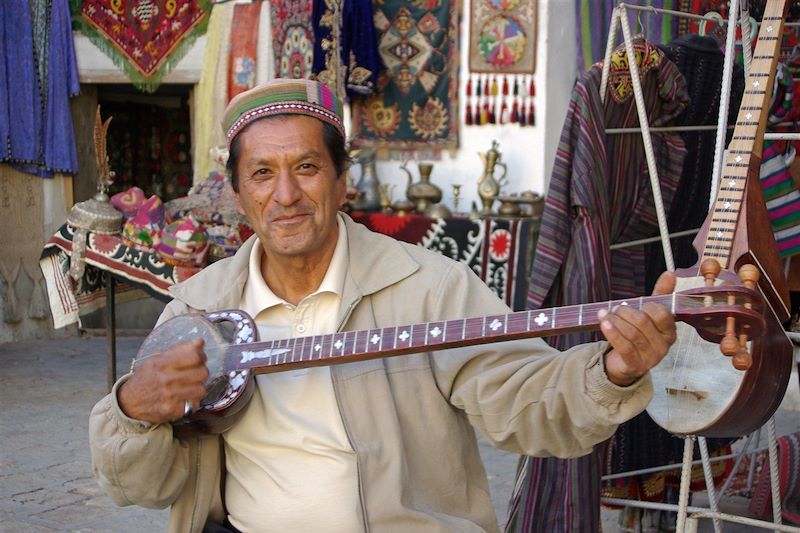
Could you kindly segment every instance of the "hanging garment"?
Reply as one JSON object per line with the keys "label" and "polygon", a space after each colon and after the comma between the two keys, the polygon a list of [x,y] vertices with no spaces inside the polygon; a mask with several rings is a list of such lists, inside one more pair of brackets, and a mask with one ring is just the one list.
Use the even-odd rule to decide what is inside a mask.
{"label": "hanging garment", "polygon": [[341,98],[348,100],[357,95],[368,95],[374,92],[380,63],[374,26],[371,0],[345,0],[341,2],[330,0],[314,0],[313,5],[312,20],[315,38],[313,71],[319,81],[326,84]]}
{"label": "hanging garment", "polygon": [[80,90],[67,0],[39,0],[28,2],[24,0],[0,1],[0,96],[0,161],[13,165],[20,171],[44,177],[51,177],[56,173],[77,174],[77,155],[69,101]]}
{"label": "hanging garment", "polygon": [[[528,309],[584,303],[644,295],[645,275],[643,246],[610,251],[609,245],[652,236],[658,228],[648,170],[640,134],[606,135],[605,128],[639,126],[626,57],[621,49],[613,54],[608,90],[604,104],[600,99],[601,64],[595,65],[576,82],[567,113],[546,200],[535,254],[528,300]],[[525,478],[512,498],[512,508],[517,511],[510,519],[508,529],[523,532],[599,531],[600,447],[593,454],[579,459],[527,458],[528,468],[519,469]],[[648,119],[651,126],[670,126],[688,103],[685,80],[675,66],[652,44],[640,40],[635,44]],[[664,202],[668,209],[679,179],[686,150],[680,135],[653,131],[652,140]],[[556,337],[552,343],[561,349],[600,338],[596,331]],[[563,487],[559,490],[539,490],[540,487]],[[570,481],[555,485],[553,479],[566,479]],[[543,471],[548,477],[539,477]]]}
{"label": "hanging garment", "polygon": [[[673,61],[685,78],[690,99],[689,105],[675,121],[676,125],[715,125],[718,117],[724,57],[713,38],[689,34],[679,38],[662,48],[668,58]],[[680,132],[687,151],[678,187],[674,195],[671,208],[666,209],[669,233],[699,228],[707,216],[716,144],[716,130]],[[655,424],[646,412],[619,427],[610,444],[606,457],[606,472],[615,473],[641,469],[680,461],[683,455],[684,441],[676,438]],[[662,472],[651,476],[631,477],[604,484],[604,495],[626,497],[631,496],[653,501],[662,501],[667,474]],[[650,293],[657,277],[666,269],[661,242],[645,245],[646,282],[645,292]],[[692,244],[693,235],[671,240],[673,258],[676,268],[690,267],[698,260]],[[729,104],[728,123],[735,122],[744,88],[742,70],[737,68],[734,73]],[[708,449],[713,453],[727,445],[731,439],[707,439]]]}

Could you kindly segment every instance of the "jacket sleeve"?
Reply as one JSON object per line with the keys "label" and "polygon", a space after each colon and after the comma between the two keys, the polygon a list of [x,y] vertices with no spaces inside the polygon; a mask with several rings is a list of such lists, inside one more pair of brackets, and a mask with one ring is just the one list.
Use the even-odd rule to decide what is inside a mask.
{"label": "jacket sleeve", "polygon": [[[496,447],[523,454],[542,456],[576,457],[590,453],[593,445],[610,437],[620,423],[636,415],[645,408],[653,393],[649,374],[629,387],[619,387],[608,380],[604,370],[603,353],[608,347],[606,341],[577,346],[566,352],[558,352],[540,339],[526,339],[437,352],[431,357],[438,387],[452,405],[463,410],[471,423]],[[435,320],[508,313],[508,308],[465,265],[456,263],[449,270],[430,303],[438,316]]]}
{"label": "jacket sleeve", "polygon": [[[117,399],[117,392],[121,384],[129,378],[128,374],[118,380],[111,392],[95,405],[90,415],[89,432],[93,473],[100,485],[117,505],[137,505],[150,508],[165,508],[174,502],[186,482],[190,469],[189,444],[174,437],[171,424],[154,425],[127,417],[120,408]],[[184,304],[173,301],[166,308],[160,317],[158,323],[188,310]]]}

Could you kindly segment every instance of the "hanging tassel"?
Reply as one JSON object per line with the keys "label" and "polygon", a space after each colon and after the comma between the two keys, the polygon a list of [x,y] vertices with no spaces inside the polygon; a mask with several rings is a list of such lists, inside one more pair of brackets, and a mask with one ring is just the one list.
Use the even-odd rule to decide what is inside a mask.
{"label": "hanging tassel", "polygon": [[465,124],[469,126],[473,125],[473,119],[471,106],[467,102],[466,109]]}
{"label": "hanging tassel", "polygon": [[492,101],[489,107],[489,112],[488,116],[489,124],[496,124],[495,105],[496,104]]}
{"label": "hanging tassel", "polygon": [[529,95],[531,98],[535,96],[536,91],[535,90],[535,86],[534,82],[533,77],[531,77],[530,82],[529,91]]}
{"label": "hanging tassel", "polygon": [[479,126],[480,124],[480,115],[481,117],[480,109],[477,97],[474,102],[473,121],[473,125]]}
{"label": "hanging tassel", "polygon": [[523,127],[527,125],[527,117],[525,109],[525,104],[521,100],[520,105],[520,111],[519,122],[520,126],[524,126]]}
{"label": "hanging tassel", "polygon": [[503,100],[501,108],[500,117],[500,124],[504,124],[508,123],[509,118],[508,113],[508,109],[507,104],[505,100]]}
{"label": "hanging tassel", "polygon": [[485,125],[489,123],[489,107],[487,102],[484,102],[483,107],[481,113],[481,119],[480,123],[481,125]]}
{"label": "hanging tassel", "polygon": [[528,112],[527,125],[530,126],[535,126],[535,110],[533,102],[529,102]]}
{"label": "hanging tassel", "polygon": [[498,87],[497,80],[495,76],[492,76],[491,85],[491,95],[493,96],[497,96],[498,94]]}
{"label": "hanging tassel", "polygon": [[485,96],[489,96],[490,92],[489,85],[489,79],[488,75],[484,78],[483,93]]}
{"label": "hanging tassel", "polygon": [[516,97],[519,95],[519,79],[518,77],[514,77],[513,92],[513,96]]}
{"label": "hanging tassel", "polygon": [[515,124],[519,122],[519,110],[518,103],[517,99],[513,99],[511,114],[510,118],[510,122]]}
{"label": "hanging tassel", "polygon": [[504,76],[503,79],[502,88],[502,92],[503,96],[508,96],[509,92],[509,86],[507,76]]}

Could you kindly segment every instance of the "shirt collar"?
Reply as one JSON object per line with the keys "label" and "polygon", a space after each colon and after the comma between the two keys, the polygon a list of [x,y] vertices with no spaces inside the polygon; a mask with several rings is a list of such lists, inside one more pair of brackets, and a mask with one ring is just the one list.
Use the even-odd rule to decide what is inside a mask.
{"label": "shirt collar", "polygon": [[[248,277],[242,301],[242,308],[255,318],[260,312],[277,305],[290,305],[284,300],[278,297],[265,282],[261,270],[261,261],[264,250],[257,237],[251,250],[248,265]],[[341,215],[337,213],[338,235],[336,246],[326,273],[319,287],[308,298],[325,292],[332,293],[339,297],[342,296],[346,272],[349,264],[347,233],[346,226]]]}

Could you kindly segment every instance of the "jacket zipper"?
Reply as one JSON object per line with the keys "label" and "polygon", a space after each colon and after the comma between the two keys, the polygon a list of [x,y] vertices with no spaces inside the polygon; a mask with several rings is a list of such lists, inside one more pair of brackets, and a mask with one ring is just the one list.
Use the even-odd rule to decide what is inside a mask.
{"label": "jacket zipper", "polygon": [[[360,464],[358,452],[356,452],[347,422],[343,414],[341,402],[337,385],[337,380],[333,378],[333,373],[336,372],[336,366],[332,367],[331,377],[333,390],[343,427],[350,446],[354,451],[356,456],[356,462],[358,489],[364,532],[369,533],[370,529],[368,524],[367,513],[362,480],[362,470]],[[348,320],[354,308],[363,298],[358,296],[349,306],[340,323],[337,327],[337,331],[340,331],[342,327]]]}

